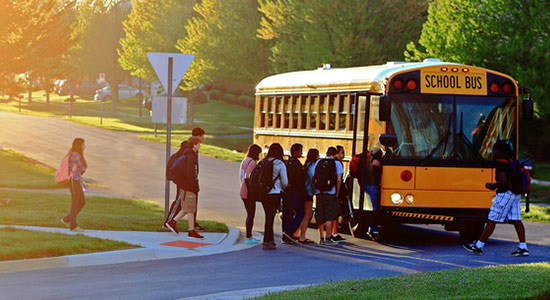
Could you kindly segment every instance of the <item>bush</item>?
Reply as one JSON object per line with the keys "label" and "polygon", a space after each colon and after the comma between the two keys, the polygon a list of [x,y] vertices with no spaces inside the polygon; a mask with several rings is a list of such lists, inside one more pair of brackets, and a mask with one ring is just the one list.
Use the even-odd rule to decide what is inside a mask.
{"label": "bush", "polygon": [[238,97],[239,101],[239,105],[249,108],[254,108],[255,104],[255,98],[250,96],[244,95],[242,95]]}
{"label": "bush", "polygon": [[223,100],[229,103],[234,104],[236,103],[237,97],[233,94],[229,93],[225,93],[224,95],[223,93]]}

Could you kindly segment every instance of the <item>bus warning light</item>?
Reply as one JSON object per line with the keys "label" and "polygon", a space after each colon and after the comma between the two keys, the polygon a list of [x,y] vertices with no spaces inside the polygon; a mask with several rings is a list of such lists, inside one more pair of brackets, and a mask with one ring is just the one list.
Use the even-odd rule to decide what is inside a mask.
{"label": "bus warning light", "polygon": [[410,79],[407,83],[407,87],[409,90],[413,90],[417,88],[418,84],[416,80],[412,79]]}
{"label": "bus warning light", "polygon": [[505,93],[510,93],[512,90],[512,88],[510,84],[509,83],[505,83],[504,85],[503,83],[502,90]]}
{"label": "bus warning light", "polygon": [[400,176],[403,181],[407,182],[411,180],[412,178],[412,172],[408,170],[403,170],[405,171],[402,171]]}
{"label": "bus warning light", "polygon": [[492,82],[489,87],[491,92],[493,93],[497,93],[499,91],[500,87],[498,83],[494,82]]}
{"label": "bus warning light", "polygon": [[393,86],[394,88],[399,90],[403,88],[404,84],[402,80],[401,79],[397,79],[393,82]]}

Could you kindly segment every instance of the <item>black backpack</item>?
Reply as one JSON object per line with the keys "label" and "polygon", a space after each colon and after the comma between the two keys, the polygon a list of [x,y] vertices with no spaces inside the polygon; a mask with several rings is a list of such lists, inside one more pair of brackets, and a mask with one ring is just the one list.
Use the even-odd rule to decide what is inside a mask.
{"label": "black backpack", "polygon": [[320,160],[315,168],[315,172],[313,178],[313,183],[316,188],[321,191],[330,191],[336,184],[337,179],[336,170],[336,163],[335,159],[329,159],[325,158]]}
{"label": "black backpack", "polygon": [[251,173],[248,182],[248,194],[247,198],[250,200],[258,201],[262,198],[269,193],[269,192],[274,186],[274,182],[278,177],[273,180],[273,161],[265,159],[259,162],[255,167]]}
{"label": "black backpack", "polygon": [[184,166],[187,155],[181,155],[170,165],[167,176],[167,179],[173,182],[178,185],[182,185],[185,181],[185,171]]}

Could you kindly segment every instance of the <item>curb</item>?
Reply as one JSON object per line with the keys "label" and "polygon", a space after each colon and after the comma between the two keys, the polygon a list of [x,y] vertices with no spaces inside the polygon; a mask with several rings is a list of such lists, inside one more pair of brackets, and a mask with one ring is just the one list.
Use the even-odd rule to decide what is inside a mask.
{"label": "curb", "polygon": [[185,298],[183,299],[192,300],[234,300],[247,299],[264,296],[266,294],[298,289],[305,288],[313,286],[311,283],[306,285],[299,285],[279,286],[262,288],[242,290],[224,292],[218,293]]}
{"label": "curb", "polygon": [[147,261],[161,259],[166,259],[217,254],[241,250],[241,247],[233,247],[239,240],[241,231],[237,228],[229,227],[229,233],[211,245],[193,249],[172,248],[163,246],[101,252],[86,254],[79,254],[55,257],[17,260],[0,262],[0,273],[6,273],[69,267],[76,267],[113,264],[121,263]]}

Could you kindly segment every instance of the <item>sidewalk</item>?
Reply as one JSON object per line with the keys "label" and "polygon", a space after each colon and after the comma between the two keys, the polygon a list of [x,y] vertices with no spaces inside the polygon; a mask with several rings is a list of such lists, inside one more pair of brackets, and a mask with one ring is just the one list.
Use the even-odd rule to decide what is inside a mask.
{"label": "sidewalk", "polygon": [[[122,250],[63,256],[58,257],[4,261],[0,262],[0,273],[16,272],[43,269],[68,267],[100,265],[153,260],[208,255],[237,251],[256,246],[258,244],[251,244],[239,243],[241,234],[239,229],[230,227],[228,233],[211,233],[207,232],[201,233],[205,238],[201,240],[188,238],[185,232],[177,235],[171,232],[116,231],[86,230],[82,234],[87,236],[127,242],[144,248]],[[42,227],[28,226],[16,226],[0,225],[0,228],[5,227],[74,235],[79,233],[71,232],[65,228]],[[254,236],[258,239],[262,240],[261,234],[255,232]]]}

